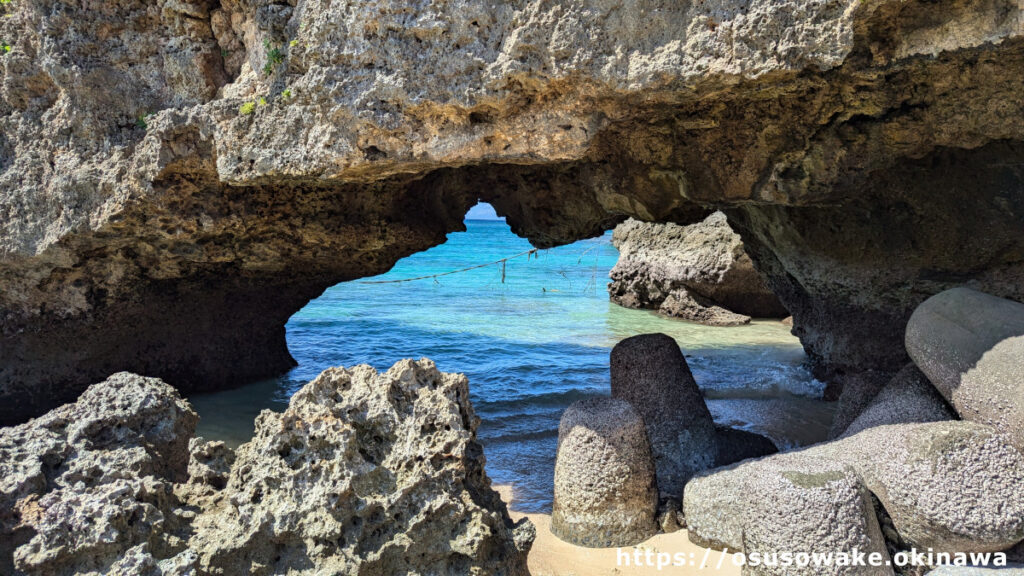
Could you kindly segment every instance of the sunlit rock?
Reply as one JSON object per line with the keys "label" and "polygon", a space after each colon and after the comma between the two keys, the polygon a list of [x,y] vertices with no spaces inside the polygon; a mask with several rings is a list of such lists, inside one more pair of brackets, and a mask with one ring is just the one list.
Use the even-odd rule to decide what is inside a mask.
{"label": "sunlit rock", "polygon": [[641,416],[629,403],[618,399],[597,398],[574,402],[563,414],[559,429],[558,453],[555,467],[554,494],[551,529],[556,536],[570,543],[590,547],[618,547],[638,544],[656,533],[655,515],[658,504],[658,492],[650,446]]}

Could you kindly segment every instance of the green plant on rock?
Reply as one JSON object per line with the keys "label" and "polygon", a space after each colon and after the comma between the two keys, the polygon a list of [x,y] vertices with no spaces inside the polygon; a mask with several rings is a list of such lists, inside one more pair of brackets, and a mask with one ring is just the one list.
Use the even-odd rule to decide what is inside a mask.
{"label": "green plant on rock", "polygon": [[148,130],[148,124],[147,120],[152,114],[143,113],[138,116],[135,123],[137,127],[143,130]]}
{"label": "green plant on rock", "polygon": [[282,91],[280,96],[281,100],[286,101],[290,100],[292,97],[292,93],[290,89],[286,89]]}
{"label": "green plant on rock", "polygon": [[272,75],[278,66],[284,62],[285,54],[280,47],[273,47],[269,40],[265,40],[264,43],[266,62],[263,71],[266,76]]}
{"label": "green plant on rock", "polygon": [[0,41],[0,54],[5,54],[10,52],[12,48],[8,43],[4,41]]}
{"label": "green plant on rock", "polygon": [[239,108],[239,113],[243,115],[250,115],[254,113],[256,106],[255,102],[247,102],[242,104]]}

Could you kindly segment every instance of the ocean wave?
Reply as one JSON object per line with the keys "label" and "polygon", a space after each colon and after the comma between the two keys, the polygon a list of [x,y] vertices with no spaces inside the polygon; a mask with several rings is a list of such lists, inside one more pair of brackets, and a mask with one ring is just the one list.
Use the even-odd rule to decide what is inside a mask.
{"label": "ocean wave", "polygon": [[609,392],[594,388],[585,388],[524,395],[515,399],[495,400],[490,401],[483,399],[474,401],[477,412],[496,414],[512,411],[511,415],[519,414],[518,410],[540,407],[566,407],[574,401],[600,396],[607,396]]}
{"label": "ocean wave", "polygon": [[481,438],[486,446],[503,443],[520,443],[554,438],[558,438],[558,430],[556,426],[554,429],[540,430],[515,434],[509,434],[494,436],[488,436]]}

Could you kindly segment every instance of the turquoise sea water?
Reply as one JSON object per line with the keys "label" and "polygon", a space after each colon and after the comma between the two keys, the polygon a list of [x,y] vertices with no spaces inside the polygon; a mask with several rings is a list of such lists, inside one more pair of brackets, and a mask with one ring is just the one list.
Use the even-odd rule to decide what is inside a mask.
{"label": "turquoise sea water", "polygon": [[[287,325],[289,348],[300,365],[284,376],[234,390],[190,398],[201,416],[200,435],[237,444],[251,437],[254,416],[262,409],[283,410],[291,394],[327,367],[369,363],[381,371],[403,358],[431,357],[441,370],[468,374],[473,404],[482,421],[480,435],[487,459],[487,471],[495,482],[514,484],[517,508],[528,513],[550,511],[558,421],[565,408],[576,399],[609,393],[608,359],[611,346],[625,337],[648,332],[665,332],[678,340],[717,421],[766,433],[782,445],[795,446],[819,439],[826,433],[833,407],[818,400],[822,387],[803,366],[805,354],[783,323],[767,320],[736,328],[711,328],[660,317],[650,312],[624,309],[607,301],[608,272],[618,258],[608,235],[507,262],[503,283],[501,266],[496,265],[431,280],[389,284],[346,283],[332,287],[294,316]],[[452,233],[447,243],[399,262],[389,273],[366,281],[401,279],[439,273],[493,261],[531,249],[527,241],[515,236],[503,221],[467,221],[467,232]]]}

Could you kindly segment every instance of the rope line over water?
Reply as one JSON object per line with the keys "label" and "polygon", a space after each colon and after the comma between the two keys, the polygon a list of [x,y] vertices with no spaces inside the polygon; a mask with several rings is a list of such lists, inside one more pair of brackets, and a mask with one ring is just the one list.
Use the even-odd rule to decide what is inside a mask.
{"label": "rope line over water", "polygon": [[501,264],[502,270],[502,283],[505,283],[505,265],[508,261],[526,256],[528,257],[535,254],[539,254],[540,249],[535,248],[517,254],[494,261],[465,268],[434,274],[421,276],[417,277],[392,280],[366,281],[361,281],[360,284],[382,284],[401,283],[427,279],[435,279],[441,277]]}

